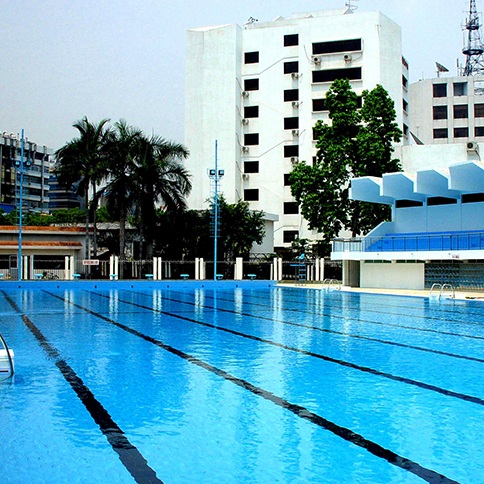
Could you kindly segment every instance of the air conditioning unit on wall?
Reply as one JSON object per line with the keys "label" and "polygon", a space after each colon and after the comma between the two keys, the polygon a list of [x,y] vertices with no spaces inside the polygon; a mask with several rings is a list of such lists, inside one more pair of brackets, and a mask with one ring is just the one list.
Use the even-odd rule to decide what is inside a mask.
{"label": "air conditioning unit on wall", "polygon": [[312,62],[317,65],[321,64],[321,58],[318,56],[312,56]]}
{"label": "air conditioning unit on wall", "polygon": [[297,137],[299,136],[299,130],[295,129],[293,130],[292,131],[292,136]]}
{"label": "air conditioning unit on wall", "polygon": [[242,91],[242,97],[244,98],[248,98],[249,96],[249,92],[247,91]]}
{"label": "air conditioning unit on wall", "polygon": [[249,153],[249,147],[243,146],[242,147],[242,153]]}
{"label": "air conditioning unit on wall", "polygon": [[241,122],[242,122],[242,125],[247,125],[249,124],[249,120],[245,118],[243,118]]}
{"label": "air conditioning unit on wall", "polygon": [[473,141],[469,141],[468,143],[467,141],[467,152],[471,152],[478,153],[479,151],[479,146],[477,142]]}
{"label": "air conditioning unit on wall", "polygon": [[290,159],[292,164],[295,165],[299,162],[299,158],[297,157],[291,157],[291,159]]}
{"label": "air conditioning unit on wall", "polygon": [[249,174],[244,174],[246,173],[242,174],[242,179],[245,180],[249,180],[250,176]]}

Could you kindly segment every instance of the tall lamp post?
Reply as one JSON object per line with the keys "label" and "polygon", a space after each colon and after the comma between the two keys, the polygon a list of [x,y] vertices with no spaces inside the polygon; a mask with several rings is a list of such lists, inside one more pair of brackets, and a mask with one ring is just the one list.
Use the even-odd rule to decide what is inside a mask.
{"label": "tall lamp post", "polygon": [[209,169],[208,174],[213,183],[214,207],[214,219],[213,223],[214,245],[214,273],[213,277],[214,281],[217,280],[217,242],[219,234],[219,219],[220,215],[219,213],[218,192],[219,184],[221,179],[224,175],[224,170],[218,170],[218,142],[216,139],[215,144],[215,169]]}
{"label": "tall lamp post", "polygon": [[21,144],[21,157],[20,161],[15,159],[14,163],[20,175],[19,207],[19,227],[18,250],[18,280],[21,281],[22,279],[22,225],[23,203],[23,173],[24,167],[31,167],[32,161],[29,157],[24,163],[24,129],[22,129]]}

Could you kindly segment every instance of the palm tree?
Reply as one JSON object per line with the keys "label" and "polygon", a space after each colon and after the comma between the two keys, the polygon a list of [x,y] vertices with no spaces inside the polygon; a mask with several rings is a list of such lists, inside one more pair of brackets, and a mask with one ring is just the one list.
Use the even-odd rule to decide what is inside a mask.
{"label": "palm tree", "polygon": [[[90,259],[89,238],[89,188],[93,188],[93,200],[97,200],[96,186],[100,183],[105,176],[105,167],[104,148],[110,130],[105,126],[110,120],[104,119],[97,124],[89,122],[88,118],[84,117],[72,125],[79,131],[79,136],[75,138],[56,151],[56,173],[60,184],[69,187],[76,185],[77,194],[85,197],[86,207],[86,257]],[[94,249],[96,254],[97,250],[96,235],[96,227],[94,227]]]}
{"label": "palm tree", "polygon": [[125,233],[126,221],[135,196],[135,186],[134,177],[139,141],[143,136],[142,131],[137,128],[128,125],[125,120],[121,120],[115,123],[113,129],[110,133],[109,138],[106,144],[106,153],[108,158],[108,162],[106,168],[108,181],[104,191],[106,195],[108,205],[113,212],[118,214],[120,226],[119,233],[119,257],[123,260],[125,257]]}
{"label": "palm tree", "polygon": [[138,142],[138,156],[135,175],[136,175],[137,194],[136,201],[140,221],[141,243],[144,235],[147,239],[146,250],[146,256],[149,260],[153,254],[153,225],[156,215],[156,206],[159,202],[167,212],[186,209],[186,199],[191,189],[190,175],[180,161],[188,157],[189,153],[186,147],[181,144],[174,143],[154,135],[150,138],[142,136]]}

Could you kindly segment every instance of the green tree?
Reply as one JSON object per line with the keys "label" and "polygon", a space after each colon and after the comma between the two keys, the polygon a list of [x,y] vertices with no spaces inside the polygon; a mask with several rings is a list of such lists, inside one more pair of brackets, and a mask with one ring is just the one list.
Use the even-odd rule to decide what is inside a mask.
{"label": "green tree", "polygon": [[125,251],[126,239],[125,235],[126,223],[136,197],[136,186],[134,173],[136,168],[136,160],[138,152],[138,146],[143,134],[141,130],[127,124],[126,120],[120,120],[114,124],[113,128],[109,133],[108,139],[105,146],[107,161],[106,169],[108,182],[104,190],[107,200],[107,204],[109,212],[115,214],[119,217],[119,255],[121,259],[125,259]]}
{"label": "green tree", "polygon": [[[93,199],[97,201],[97,186],[105,176],[105,165],[104,148],[110,131],[106,126],[109,120],[104,119],[98,123],[92,123],[85,117],[72,125],[79,132],[78,136],[56,151],[56,172],[60,184],[69,188],[76,184],[78,194],[85,197],[86,207],[89,207],[89,190],[93,190]],[[86,236],[86,245],[87,257],[90,258],[89,241],[89,211],[86,210],[85,218]],[[97,250],[96,243],[96,230],[94,230],[94,238],[93,243],[95,254]]]}
{"label": "green tree", "polygon": [[178,217],[186,208],[186,199],[191,189],[190,175],[186,169],[180,162],[188,156],[189,152],[183,145],[171,142],[157,136],[148,137],[140,136],[137,145],[137,155],[134,173],[136,185],[136,201],[141,238],[140,253],[142,249],[142,241],[146,238],[146,256],[149,260],[153,255],[154,228],[153,223],[156,217],[156,205],[160,202],[167,213],[175,212]]}
{"label": "green tree", "polygon": [[383,173],[401,171],[400,161],[392,158],[393,144],[400,141],[402,134],[395,121],[396,115],[393,102],[383,87],[378,85],[371,91],[363,91],[363,107],[358,111],[357,97],[348,80],[336,80],[326,94],[326,104],[331,124],[318,121],[314,129],[318,139],[317,146],[318,151],[314,165],[310,166],[304,162],[297,165],[290,174],[291,192],[300,205],[302,214],[309,224],[310,229],[315,230],[322,234],[327,252],[331,240],[338,235],[342,229],[351,230],[352,236],[356,236],[367,231],[380,222],[388,219],[390,215],[389,207],[350,200],[348,194],[351,178],[366,176],[380,177]]}

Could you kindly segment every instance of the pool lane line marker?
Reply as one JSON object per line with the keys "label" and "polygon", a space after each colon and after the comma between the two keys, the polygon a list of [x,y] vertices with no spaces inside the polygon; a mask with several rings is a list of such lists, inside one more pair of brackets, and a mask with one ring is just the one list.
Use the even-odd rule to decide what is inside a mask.
{"label": "pool lane line marker", "polygon": [[[449,332],[416,327],[408,326],[399,324],[387,323],[359,318],[344,316],[336,314],[330,314],[322,312],[318,313],[302,309],[280,308],[281,307],[275,309],[308,314],[332,318],[347,320],[372,324],[406,329],[410,330],[440,334],[480,340],[484,340],[484,336],[467,335],[467,334]],[[254,303],[249,303],[253,305],[260,305],[264,307],[268,307],[265,305]],[[189,303],[185,301],[179,301],[188,304],[197,305],[194,303]],[[481,325],[480,323],[461,323],[464,324],[474,324]],[[140,294],[144,294],[140,292],[131,291]],[[387,313],[381,312],[381,314],[389,314]],[[170,291],[176,293],[178,291]],[[168,299],[176,302],[176,300]],[[214,298],[211,296],[206,296],[210,297]]]}
{"label": "pool lane line marker", "polygon": [[90,390],[70,366],[55,347],[51,345],[47,339],[31,320],[24,314],[16,303],[2,289],[2,294],[17,313],[45,352],[52,360],[75,392],[103,433],[125,467],[138,484],[163,484],[156,474],[135,446],[131,444],[123,432],[100,402],[96,399]]}
{"label": "pool lane line marker", "polygon": [[[226,328],[157,309],[117,298],[117,301],[126,304],[132,305],[146,309],[150,311],[204,326],[238,336],[267,344],[287,350],[313,357],[345,367],[353,369],[402,383],[408,384],[445,395],[469,402],[484,406],[484,400],[477,397],[456,392],[415,380],[398,376],[371,368],[359,365],[320,354],[290,346],[270,340]],[[89,309],[47,291],[42,290],[48,294],[94,315],[106,321],[124,328],[128,327]],[[110,298],[108,296],[91,291],[85,290],[85,292],[105,298]]]}
{"label": "pool lane line marker", "polygon": [[[432,349],[401,343],[360,335],[332,330],[279,319],[271,318],[243,312],[210,306],[193,302],[183,301],[161,296],[163,300],[186,304],[197,307],[201,307],[243,316],[289,325],[342,336],[359,339],[411,349],[467,360],[484,363],[484,359]],[[247,304],[269,308],[269,306],[250,302]],[[233,299],[217,298],[224,301],[235,303]],[[149,296],[149,294],[133,291],[129,291],[137,294]],[[301,312],[306,311],[299,311],[291,308],[290,311]],[[306,313],[318,316],[316,313],[306,312]],[[214,299],[213,295],[208,297]]]}
{"label": "pool lane line marker", "polygon": [[[403,469],[421,478],[430,484],[460,484],[460,483],[430,469],[426,468],[415,462],[391,451],[347,428],[338,425],[324,418],[304,407],[290,402],[260,387],[254,385],[204,361],[164,343],[160,340],[144,334],[132,328],[75,303],[70,300],[44,290],[48,294],[83,310],[140,338],[157,346],[164,350],[204,369],[244,389],[273,403],[282,408],[290,411],[297,416],[313,423],[325,429],[349,442],[366,450],[377,457],[381,458],[393,465]],[[179,318],[191,321],[186,317]],[[156,311],[164,314],[164,311]],[[93,291],[92,294],[99,295]]]}
{"label": "pool lane line marker", "polygon": [[[424,316],[412,314],[411,316],[415,318],[428,320],[427,319],[438,321],[440,322],[445,321],[449,323],[456,324],[472,325],[483,326],[484,324],[470,321],[464,321],[453,319],[442,319],[441,317],[433,316]],[[459,314],[463,313],[455,311],[440,309],[428,306],[423,308],[412,306],[393,305],[387,304],[382,304],[380,306],[397,308],[418,309],[424,309],[426,310],[431,309],[432,311],[449,313],[450,312]],[[353,306],[347,306],[347,308],[363,312],[367,312],[381,314],[388,314],[388,311],[381,311],[374,309],[366,309]],[[289,290],[300,289],[300,288],[279,287],[275,289],[284,291],[285,290]],[[365,295],[392,296],[399,297],[398,295],[387,295],[367,293],[361,293]],[[484,316],[484,313],[471,311],[470,314],[477,316]],[[346,296],[355,297],[358,293],[343,292]],[[409,316],[409,313],[390,313],[397,316]],[[253,295],[252,297],[259,299],[267,299],[260,296]],[[289,302],[298,302],[298,299],[288,299]],[[310,306],[317,306],[313,301]],[[421,297],[421,299],[428,299],[425,297]],[[410,296],[402,296],[406,298]],[[315,293],[318,294],[319,290]]]}

